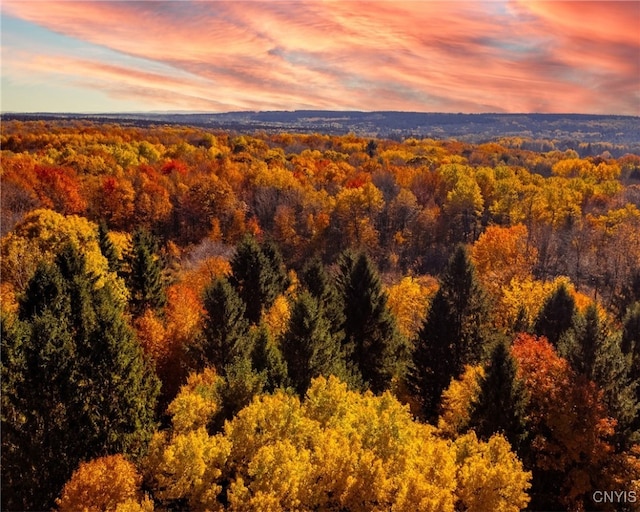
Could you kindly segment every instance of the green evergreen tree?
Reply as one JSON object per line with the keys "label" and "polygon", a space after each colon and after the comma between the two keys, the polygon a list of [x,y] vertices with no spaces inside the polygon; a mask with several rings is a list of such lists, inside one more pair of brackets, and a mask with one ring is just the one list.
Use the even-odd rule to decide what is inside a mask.
{"label": "green evergreen tree", "polygon": [[353,364],[365,386],[378,393],[388,389],[394,376],[403,374],[407,362],[408,350],[406,342],[399,333],[394,318],[387,305],[387,296],[383,289],[378,273],[369,257],[362,253],[357,255],[347,251],[340,257],[339,266],[338,285],[344,307],[344,318],[343,329],[345,338],[343,345],[346,356]]}
{"label": "green evergreen tree", "polygon": [[597,380],[598,374],[602,371],[601,360],[604,351],[613,347],[608,342],[608,335],[607,330],[601,319],[596,304],[590,304],[582,315],[576,311],[574,315],[571,327],[560,336],[558,343],[558,353],[569,361],[576,372],[584,374],[590,380]]}
{"label": "green evergreen tree", "polygon": [[300,276],[301,283],[318,302],[322,310],[325,317],[329,322],[331,331],[334,337],[342,342],[344,339],[344,333],[343,328],[345,320],[345,307],[334,281],[327,272],[320,258],[314,257],[305,266]]}
{"label": "green evergreen tree", "polygon": [[[51,508],[57,495],[80,461],[114,453],[141,454],[155,429],[154,410],[159,388],[159,382],[147,363],[119,304],[108,285],[96,290],[95,279],[86,272],[84,259],[73,246],[67,246],[61,251],[54,264],[41,266],[29,284],[20,305],[19,318],[28,328],[28,334],[24,340],[24,368],[15,394],[20,420],[10,426],[21,446],[19,461],[10,461],[7,468],[3,467],[3,481],[21,481],[19,488],[11,491],[12,506],[25,510],[42,510]],[[17,467],[21,468],[18,476],[6,473]]]}
{"label": "green evergreen tree", "polygon": [[287,370],[287,366],[281,351],[272,337],[268,329],[264,325],[256,329],[254,334],[253,349],[251,355],[252,366],[256,371],[265,375],[265,390],[272,392],[276,389],[285,387],[288,381]]}
{"label": "green evergreen tree", "polygon": [[284,335],[282,342],[282,352],[287,364],[287,374],[294,389],[302,396],[310,385],[311,379],[321,375],[328,376],[332,374],[341,377],[345,375],[344,362],[339,344],[331,335],[328,322],[322,314],[317,302],[306,290],[300,294],[294,303],[291,312],[288,328]]}
{"label": "green evergreen tree", "polygon": [[577,314],[572,327],[561,336],[558,349],[560,354],[568,360],[575,371],[582,374],[588,379],[595,382],[602,391],[604,400],[611,414],[618,422],[618,441],[628,447],[635,437],[633,424],[640,410],[640,404],[637,399],[636,392],[638,378],[634,378],[630,359],[623,354],[620,332],[615,330],[603,320],[595,304],[590,304],[583,315]]}
{"label": "green evergreen tree", "polygon": [[615,295],[613,301],[617,309],[621,314],[621,316],[626,315],[627,312],[634,307],[634,304],[640,302],[640,268],[636,268],[623,285],[619,293]]}
{"label": "green evergreen tree", "polygon": [[0,310],[0,335],[1,351],[0,366],[1,370],[0,419],[0,431],[2,435],[1,466],[2,477],[0,481],[1,485],[0,500],[2,510],[17,510],[24,509],[25,502],[24,497],[29,496],[30,486],[34,483],[28,470],[23,466],[24,434],[24,420],[22,402],[20,398],[19,391],[23,383],[25,371],[25,347],[29,334],[27,327],[21,322]]}
{"label": "green evergreen tree", "polygon": [[280,294],[284,293],[291,283],[281,252],[275,242],[271,241],[266,241],[261,246],[261,250],[268,264],[268,274],[269,288],[273,289],[275,293],[274,299]]}
{"label": "green evergreen tree", "polygon": [[98,226],[98,240],[100,249],[103,256],[107,259],[109,271],[114,272],[118,272],[121,270],[121,266],[116,249],[109,236],[109,231],[107,225],[103,219]]}
{"label": "green evergreen tree", "polygon": [[637,369],[640,368],[640,300],[629,307],[624,319],[623,326],[621,344],[621,348],[624,354],[629,356],[632,360],[632,366]]}
{"label": "green evergreen tree", "polygon": [[236,359],[248,358],[251,348],[248,322],[245,317],[245,305],[236,292],[226,279],[220,277],[207,287],[204,294],[204,303],[205,313],[202,337],[196,349],[197,367],[214,366],[220,374],[224,374],[224,368]]}
{"label": "green evergreen tree", "polygon": [[534,333],[539,336],[544,336],[557,348],[561,336],[574,327],[577,310],[574,299],[565,284],[561,283],[546,300],[541,309],[536,319],[534,327]]}
{"label": "green evergreen tree", "polygon": [[154,237],[147,231],[142,229],[135,231],[132,242],[132,248],[127,258],[128,268],[125,274],[125,280],[130,292],[130,308],[133,315],[139,317],[146,309],[161,310],[166,302],[165,288],[162,277],[163,265],[157,253],[157,243]]}
{"label": "green evergreen tree", "polygon": [[208,425],[208,430],[211,435],[222,431],[226,420],[230,420],[242,409],[252,401],[253,397],[263,392],[266,381],[266,374],[253,371],[249,358],[238,358],[224,368],[224,380],[219,390],[221,405],[219,412],[212,418]]}
{"label": "green evergreen tree", "polygon": [[270,307],[278,295],[284,292],[289,283],[280,254],[274,246],[270,244],[266,246],[266,254],[253,237],[246,236],[238,246],[231,262],[232,275],[230,281],[246,305],[245,315],[251,324],[256,325],[260,323],[262,312]]}
{"label": "green evergreen tree", "polygon": [[490,345],[488,304],[486,294],[477,279],[475,269],[464,246],[459,246],[454,253],[441,280],[440,287],[433,300],[425,322],[418,336],[413,354],[412,363],[408,377],[408,384],[414,395],[422,405],[424,416],[431,421],[437,418],[441,395],[452,379],[458,377],[462,373],[465,364],[477,364],[486,353]]}
{"label": "green evergreen tree", "polygon": [[488,439],[495,433],[502,433],[516,450],[520,447],[526,436],[526,397],[524,385],[517,375],[517,367],[506,343],[500,342],[494,346],[485,374],[480,384],[480,393],[477,400],[472,406],[471,418],[470,423],[481,438]]}
{"label": "green evergreen tree", "polygon": [[[629,383],[628,388],[633,390],[633,402],[640,407],[640,301],[629,307],[624,319],[620,342],[620,346],[626,365],[629,370]],[[628,444],[636,443],[640,443],[640,411],[637,411],[635,415],[631,420],[627,429],[627,436]]]}

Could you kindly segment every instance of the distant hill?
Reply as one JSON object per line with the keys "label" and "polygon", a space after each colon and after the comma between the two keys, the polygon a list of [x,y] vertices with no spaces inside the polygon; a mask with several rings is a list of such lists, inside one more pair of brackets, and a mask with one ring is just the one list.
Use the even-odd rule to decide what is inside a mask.
{"label": "distant hill", "polygon": [[238,112],[217,114],[207,113],[134,113],[108,114],[3,114],[2,119],[85,119],[95,121],[120,122],[144,125],[162,123],[172,123],[241,131],[284,131],[335,134],[353,133],[361,136],[400,139],[412,137],[444,139],[454,138],[462,141],[483,142],[503,137],[521,137],[535,140],[540,139],[558,141],[578,141],[584,143],[609,143],[613,145],[621,145],[637,153],[640,149],[640,117],[569,114],[457,114],[380,111],[376,112],[329,111],[301,110],[293,111]]}

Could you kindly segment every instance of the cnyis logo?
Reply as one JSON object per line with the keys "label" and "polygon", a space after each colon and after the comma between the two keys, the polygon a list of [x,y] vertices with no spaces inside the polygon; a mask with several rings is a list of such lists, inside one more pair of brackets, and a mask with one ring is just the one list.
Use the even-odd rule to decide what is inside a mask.
{"label": "cnyis logo", "polygon": [[631,504],[637,502],[637,495],[636,491],[616,490],[609,491],[599,490],[592,493],[592,498],[595,503],[602,504],[608,503],[609,504]]}

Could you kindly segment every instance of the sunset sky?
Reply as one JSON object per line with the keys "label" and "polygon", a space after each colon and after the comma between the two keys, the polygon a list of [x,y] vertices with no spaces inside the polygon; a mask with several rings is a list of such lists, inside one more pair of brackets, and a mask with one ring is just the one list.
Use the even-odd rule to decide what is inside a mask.
{"label": "sunset sky", "polygon": [[337,0],[285,1],[80,1],[2,0],[1,111],[94,112],[174,110],[212,111],[322,109],[327,110],[393,110],[435,112],[562,112],[640,115],[640,1],[603,2],[517,1],[466,2],[452,1],[374,2]]}

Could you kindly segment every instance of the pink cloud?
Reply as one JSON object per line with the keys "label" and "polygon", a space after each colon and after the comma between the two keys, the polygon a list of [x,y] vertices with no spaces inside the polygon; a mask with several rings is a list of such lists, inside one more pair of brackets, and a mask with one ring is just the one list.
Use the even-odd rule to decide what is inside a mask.
{"label": "pink cloud", "polygon": [[[74,38],[143,60],[148,69],[135,69],[133,64],[125,65],[68,57],[65,74],[85,71],[83,77],[93,77],[116,94],[136,96],[146,88],[161,96],[173,89],[179,90],[180,105],[208,105],[217,110],[318,108],[375,110],[382,109],[434,111],[583,112],[640,114],[639,82],[640,78],[640,5],[636,2],[399,2],[311,1],[287,2],[22,2],[4,0],[3,12]],[[44,74],[52,72],[41,61],[30,63]],[[154,70],[153,64],[161,65],[165,71]]]}

